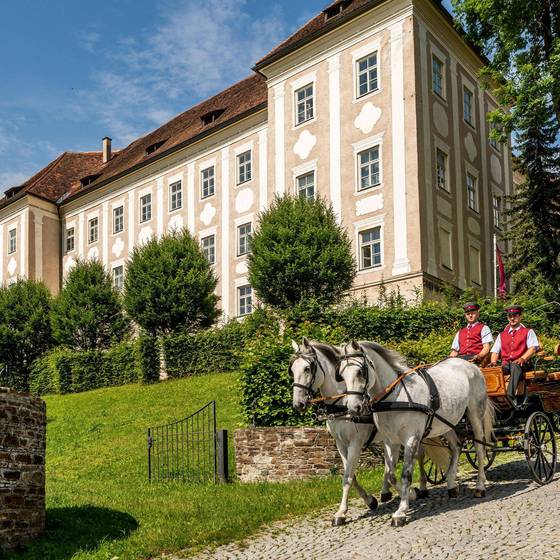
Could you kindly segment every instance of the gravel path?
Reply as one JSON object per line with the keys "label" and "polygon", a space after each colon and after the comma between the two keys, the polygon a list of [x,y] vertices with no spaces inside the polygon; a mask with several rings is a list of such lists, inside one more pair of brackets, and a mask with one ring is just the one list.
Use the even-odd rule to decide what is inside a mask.
{"label": "gravel path", "polygon": [[[366,513],[362,501],[352,500],[348,514],[349,523],[343,527],[331,528],[330,523],[335,507],[301,519],[276,523],[242,544],[231,543],[212,550],[207,550],[190,559],[201,560],[352,560],[450,559],[471,560],[560,560],[560,478],[558,474],[550,484],[542,487],[528,480],[526,464],[520,460],[494,467],[488,473],[489,483],[486,499],[478,500],[473,499],[474,479],[463,477],[460,497],[449,501],[445,488],[431,489],[430,498],[413,504],[408,524],[401,528],[390,528],[390,516],[397,506],[397,501],[384,504],[372,515]],[[183,560],[178,556],[171,556],[168,560]]]}

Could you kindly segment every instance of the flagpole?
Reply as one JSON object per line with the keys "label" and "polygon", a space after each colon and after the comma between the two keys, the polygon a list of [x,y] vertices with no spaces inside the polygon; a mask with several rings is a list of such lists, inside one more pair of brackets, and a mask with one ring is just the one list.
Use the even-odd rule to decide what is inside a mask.
{"label": "flagpole", "polygon": [[497,297],[497,238],[496,234],[493,234],[493,295],[496,300]]}

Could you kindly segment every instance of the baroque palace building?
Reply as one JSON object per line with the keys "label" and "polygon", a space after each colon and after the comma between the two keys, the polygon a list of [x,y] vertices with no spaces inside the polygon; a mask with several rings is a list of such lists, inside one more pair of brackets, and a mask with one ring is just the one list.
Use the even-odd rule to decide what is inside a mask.
{"label": "baroque palace building", "polygon": [[273,197],[287,193],[327,197],[353,242],[358,270],[354,290],[373,299],[381,282],[406,296],[433,291],[446,282],[462,289],[471,286],[486,294],[493,292],[493,236],[500,233],[502,197],[512,192],[511,147],[491,142],[486,114],[498,106],[494,97],[482,88],[476,73],[485,61],[454,27],[450,16],[438,0],[337,0],[255,64],[251,76],[185,112],[121,150],[112,152],[110,138],[105,138],[100,153],[64,153],[21,186],[10,188],[0,202],[0,283],[10,283],[20,276],[43,280],[55,294],[77,258],[99,259],[111,273],[117,286],[122,286],[127,260],[134,246],[173,229],[186,227],[197,236],[220,281],[217,288],[225,316],[241,316],[252,311],[253,294],[247,278],[246,259],[259,212],[267,207]]}

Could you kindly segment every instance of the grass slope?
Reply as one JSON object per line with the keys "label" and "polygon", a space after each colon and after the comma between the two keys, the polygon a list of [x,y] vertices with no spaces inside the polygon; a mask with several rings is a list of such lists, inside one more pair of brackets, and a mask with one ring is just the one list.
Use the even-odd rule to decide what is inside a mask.
{"label": "grass slope", "polygon": [[[229,429],[231,441],[234,429],[244,425],[237,402],[237,382],[235,374],[219,374],[171,381],[150,386],[132,385],[71,395],[47,397],[47,530],[43,537],[25,552],[12,557],[23,560],[114,559],[151,558],[162,553],[187,549],[193,551],[209,544],[218,544],[249,535],[265,523],[336,502],[340,499],[340,477],[283,484],[261,484],[193,485],[177,483],[148,484],[147,476],[146,428],[184,417],[213,399],[217,401],[218,427]],[[367,487],[379,490],[379,473],[367,473],[364,478]]]}

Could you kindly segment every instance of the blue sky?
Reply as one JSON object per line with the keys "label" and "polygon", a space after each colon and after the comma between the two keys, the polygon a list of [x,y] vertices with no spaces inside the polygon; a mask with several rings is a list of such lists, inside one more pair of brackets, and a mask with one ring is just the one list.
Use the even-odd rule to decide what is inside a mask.
{"label": "blue sky", "polygon": [[27,0],[26,2],[3,2],[0,29],[0,193],[10,186],[19,184],[65,150],[76,151],[100,150],[102,136],[112,136],[114,146],[123,147],[142,134],[157,127],[176,114],[249,74],[254,62],[326,6],[328,0],[204,0],[105,0],[98,2],[79,0]]}

